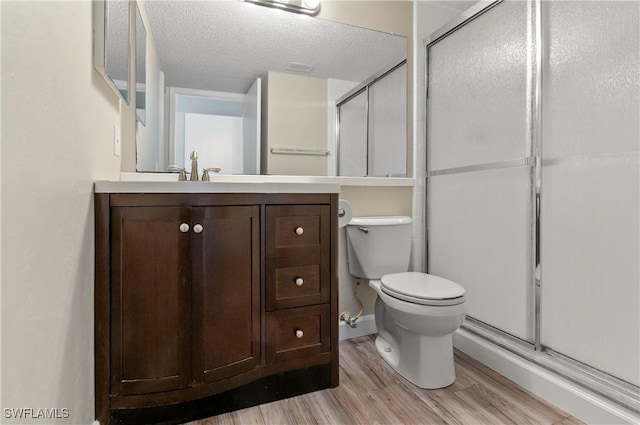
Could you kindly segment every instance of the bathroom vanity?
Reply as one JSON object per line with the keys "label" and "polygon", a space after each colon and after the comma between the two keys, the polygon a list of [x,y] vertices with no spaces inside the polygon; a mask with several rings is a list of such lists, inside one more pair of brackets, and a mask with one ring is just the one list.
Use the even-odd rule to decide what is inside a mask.
{"label": "bathroom vanity", "polygon": [[337,282],[337,184],[174,182],[96,182],[95,189],[96,237],[95,342],[96,418],[102,423],[178,423],[338,385]]}

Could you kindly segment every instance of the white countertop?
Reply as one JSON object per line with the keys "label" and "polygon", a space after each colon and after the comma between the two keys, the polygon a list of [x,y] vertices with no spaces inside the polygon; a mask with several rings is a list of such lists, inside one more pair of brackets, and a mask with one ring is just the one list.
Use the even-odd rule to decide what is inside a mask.
{"label": "white countertop", "polygon": [[95,193],[339,193],[340,185],[327,183],[261,182],[221,182],[217,181],[207,182],[200,181],[196,182],[160,181],[96,181],[94,188]]}
{"label": "white countertop", "polygon": [[[279,183],[310,184],[330,184],[342,186],[385,186],[410,187],[414,185],[414,179],[402,177],[355,177],[333,176],[305,176],[283,175],[237,175],[211,174],[211,180],[215,183]],[[120,176],[120,181],[127,182],[174,182],[179,178],[177,173],[142,173],[123,172]]]}

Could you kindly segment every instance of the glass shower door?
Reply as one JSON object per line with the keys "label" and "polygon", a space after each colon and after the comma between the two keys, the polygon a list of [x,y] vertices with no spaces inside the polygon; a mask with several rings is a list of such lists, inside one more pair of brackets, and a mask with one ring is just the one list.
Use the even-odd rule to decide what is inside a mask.
{"label": "glass shower door", "polygon": [[428,272],[448,278],[463,285],[467,292],[468,316],[528,342],[534,341],[532,274],[533,203],[531,130],[531,79],[530,66],[534,59],[532,49],[531,5],[526,2],[505,2],[497,5],[472,21],[428,46],[427,169]]}
{"label": "glass shower door", "polygon": [[545,52],[543,104],[542,233],[542,264],[541,335],[544,346],[635,385],[640,385],[640,335],[637,330],[640,319],[640,167],[640,4],[636,2],[612,1],[586,2],[543,2]]}
{"label": "glass shower door", "polygon": [[364,90],[339,107],[339,121],[340,135],[338,143],[338,175],[343,176],[367,176],[368,140],[368,92]]}

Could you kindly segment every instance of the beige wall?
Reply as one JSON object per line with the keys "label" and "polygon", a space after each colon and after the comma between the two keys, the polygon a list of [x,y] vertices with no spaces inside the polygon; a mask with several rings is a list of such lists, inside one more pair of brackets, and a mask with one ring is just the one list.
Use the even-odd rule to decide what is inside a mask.
{"label": "beige wall", "polygon": [[290,155],[272,154],[270,148],[316,149],[327,150],[327,80],[318,78],[274,72],[270,71],[263,85],[262,131],[263,159],[262,169],[264,174],[305,175],[326,175],[327,167],[327,156]]}
{"label": "beige wall", "polygon": [[[2,348],[2,408],[20,407],[69,408],[70,418],[63,420],[32,420],[33,423],[57,423],[90,424],[94,416],[93,308],[94,232],[92,191],[94,180],[117,179],[121,160],[113,155],[113,126],[119,123],[119,98],[92,67],[92,2],[13,2],[1,1],[2,89],[1,95],[2,191],[1,225],[2,229],[2,278],[1,282]],[[3,410],[3,423],[28,423],[6,419]]]}

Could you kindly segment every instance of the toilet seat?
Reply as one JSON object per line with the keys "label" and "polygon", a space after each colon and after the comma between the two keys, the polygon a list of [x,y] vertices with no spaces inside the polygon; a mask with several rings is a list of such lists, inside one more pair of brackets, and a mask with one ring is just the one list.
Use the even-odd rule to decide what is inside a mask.
{"label": "toilet seat", "polygon": [[381,279],[380,289],[386,294],[397,299],[417,304],[435,306],[447,306],[460,304],[465,301],[465,290],[461,285],[446,279],[437,276],[416,272],[406,272],[385,275]]}

